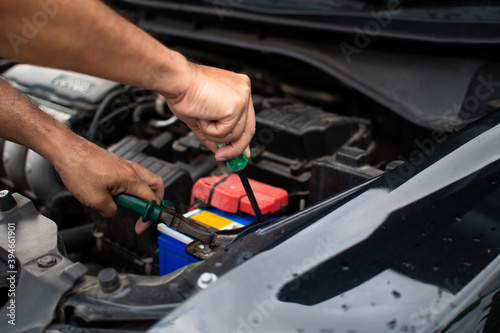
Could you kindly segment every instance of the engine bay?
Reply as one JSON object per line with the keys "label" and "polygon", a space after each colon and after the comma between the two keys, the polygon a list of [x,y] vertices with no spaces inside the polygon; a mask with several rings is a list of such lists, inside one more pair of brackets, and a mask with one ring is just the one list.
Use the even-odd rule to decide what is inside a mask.
{"label": "engine bay", "polygon": [[[162,97],[152,92],[80,74],[28,65],[15,65],[4,73],[4,77],[14,86],[40,105],[42,109],[70,127],[77,133],[127,160],[136,162],[164,178],[165,199],[171,201],[179,212],[186,213],[200,202],[201,193],[191,196],[196,182],[207,177],[220,176],[230,173],[223,163],[216,163],[212,155],[185,126],[172,115]],[[245,169],[250,179],[285,190],[287,202],[270,213],[266,210],[269,217],[279,218],[293,213],[383,173],[383,164],[374,165],[371,159],[375,149],[370,120],[339,115],[289,97],[267,97],[254,95],[257,129],[252,145],[252,159]],[[41,211],[56,222],[62,233],[65,229],[95,223],[94,238],[102,237],[99,243],[116,248],[110,252],[123,255],[127,253],[137,261],[151,260],[154,256],[156,232],[151,230],[148,236],[134,237],[132,227],[137,217],[122,210],[117,216],[106,221],[79,206],[64,187],[50,163],[31,150],[8,141],[1,141],[2,161],[0,172],[2,183],[8,188],[25,195],[34,201]],[[231,213],[245,213],[237,207],[225,209]],[[141,273],[158,272],[158,268],[147,267]],[[265,201],[262,193],[257,193],[257,201]]]}
{"label": "engine bay", "polygon": [[[71,280],[77,283],[58,290],[63,299],[57,306],[53,327],[79,326],[84,327],[107,327],[125,329],[145,329],[161,318],[178,304],[215,280],[205,265],[212,265],[223,272],[251,258],[253,252],[240,249],[236,252],[223,251],[204,261],[192,257],[183,249],[192,239],[184,239],[182,234],[173,235],[166,226],[153,226],[140,235],[134,234],[134,225],[140,215],[121,209],[115,217],[107,219],[80,204],[65,188],[52,165],[38,154],[18,144],[0,140],[0,180],[2,189],[15,193],[19,212],[29,211],[33,218],[53,221],[58,227],[46,236],[57,241],[55,261],[77,262]],[[264,85],[264,80],[258,80],[253,95],[257,128],[251,147],[251,159],[245,169],[264,215],[264,221],[268,224],[301,211],[378,176],[402,163],[414,146],[415,139],[430,132],[412,124],[360,95],[341,98],[332,94],[282,84],[278,94],[274,82]],[[251,233],[256,221],[246,197],[224,163],[215,161],[212,153],[206,149],[181,121],[171,114],[163,98],[154,92],[76,73],[8,62],[4,67],[3,77],[56,119],[67,125],[76,133],[126,159],[140,164],[164,179],[165,197],[176,211],[218,229],[246,228],[246,234]],[[168,293],[157,293],[163,287]],[[28,244],[36,250],[37,243]]]}

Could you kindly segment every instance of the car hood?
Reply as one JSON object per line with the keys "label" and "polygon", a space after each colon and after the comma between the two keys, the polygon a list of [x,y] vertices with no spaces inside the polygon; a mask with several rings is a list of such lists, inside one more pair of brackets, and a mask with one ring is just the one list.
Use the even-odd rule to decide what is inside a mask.
{"label": "car hood", "polygon": [[[420,152],[419,159],[412,160],[368,183],[270,226],[264,227],[232,244],[234,250],[245,248],[251,258],[227,273],[207,289],[194,296],[152,328],[149,332],[222,332],[285,331],[289,332],[380,331],[396,328],[406,331],[434,331],[454,326],[471,327],[480,323],[466,321],[471,313],[488,311],[488,305],[499,287],[495,270],[499,262],[500,247],[492,230],[496,210],[492,204],[500,195],[498,187],[500,156],[496,143],[500,140],[500,112],[496,112],[430,150]],[[272,235],[280,235],[275,243],[260,253],[250,251]]]}

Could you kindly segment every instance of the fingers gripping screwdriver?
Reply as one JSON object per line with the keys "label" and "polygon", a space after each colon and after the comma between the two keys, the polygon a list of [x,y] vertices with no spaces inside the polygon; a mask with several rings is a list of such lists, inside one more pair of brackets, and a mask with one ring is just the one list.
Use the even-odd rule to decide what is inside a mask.
{"label": "fingers gripping screwdriver", "polygon": [[[229,170],[237,173],[241,181],[256,217],[259,223],[263,221],[263,217],[255,197],[250,185],[244,169],[248,163],[248,159],[242,154],[234,158],[230,159],[226,161],[226,165]],[[218,144],[219,148],[226,144]]]}

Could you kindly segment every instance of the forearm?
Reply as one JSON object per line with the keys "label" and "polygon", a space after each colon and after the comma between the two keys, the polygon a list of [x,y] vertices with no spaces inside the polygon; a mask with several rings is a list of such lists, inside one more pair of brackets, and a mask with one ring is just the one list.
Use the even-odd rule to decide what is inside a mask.
{"label": "forearm", "polygon": [[[175,96],[181,92],[193,77],[185,74],[192,71],[192,67],[182,55],[167,48],[143,31],[120,16],[97,0],[46,0],[42,1],[24,0],[0,0],[0,55],[22,62],[72,70],[136,86],[141,86],[159,91],[166,95]],[[182,80],[186,81],[184,86]]]}
{"label": "forearm", "polygon": [[51,117],[41,110],[33,103],[3,80],[0,78],[0,137],[20,144],[28,147],[37,152],[52,162],[58,159],[58,155],[65,155],[61,150],[65,147],[59,143],[64,142],[69,145],[74,141],[77,141],[78,137],[69,130],[65,125]]}

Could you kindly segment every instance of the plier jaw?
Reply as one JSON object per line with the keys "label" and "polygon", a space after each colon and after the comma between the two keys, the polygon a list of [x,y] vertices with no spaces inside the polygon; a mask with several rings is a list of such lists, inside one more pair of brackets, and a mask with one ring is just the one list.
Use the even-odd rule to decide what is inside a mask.
{"label": "plier jaw", "polygon": [[195,239],[195,240],[186,246],[186,252],[190,255],[201,260],[207,259],[230,244],[237,236],[247,229],[248,226],[242,228],[227,230],[219,230],[187,217],[179,213],[172,209],[173,204],[167,201],[162,201],[162,205],[157,205],[155,201],[147,202],[139,198],[126,194],[119,194],[113,198],[117,205],[142,216],[144,222],[151,220],[156,222],[163,223],[167,226],[183,234]]}

